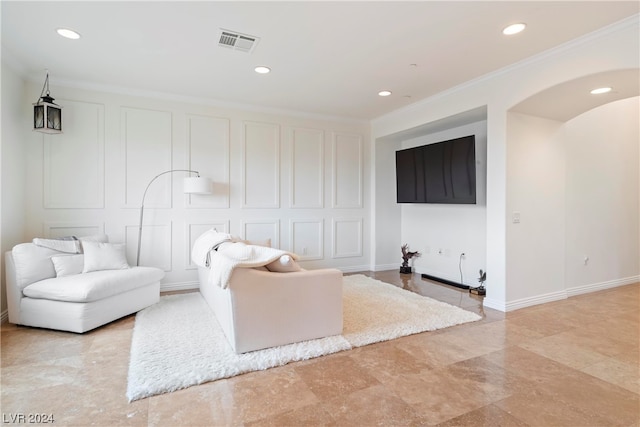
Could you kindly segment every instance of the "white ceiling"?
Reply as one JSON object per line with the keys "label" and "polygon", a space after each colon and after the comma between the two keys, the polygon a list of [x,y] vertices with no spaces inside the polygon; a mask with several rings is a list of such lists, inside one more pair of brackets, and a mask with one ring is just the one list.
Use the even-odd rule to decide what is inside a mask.
{"label": "white ceiling", "polygon": [[[360,1],[356,2],[211,2],[93,2],[32,2],[3,0],[1,4],[2,24],[2,53],[11,57],[24,71],[27,79],[44,81],[44,68],[50,69],[51,92],[55,98],[55,84],[114,89],[182,97],[241,106],[252,106],[358,119],[372,119],[514,63],[638,13],[640,2],[585,1],[551,2],[530,1],[488,2],[427,1],[395,2]],[[261,38],[252,54],[217,47],[220,27]],[[502,27],[515,22],[527,22],[527,31],[509,38],[501,34]],[[74,29],[83,36],[80,40],[65,40],[54,32],[59,26]],[[256,65],[268,65],[273,71],[265,76],[252,71]],[[378,97],[377,92],[384,89],[394,92],[389,98]]]}
{"label": "white ceiling", "polygon": [[[599,73],[578,78],[547,89],[536,94],[512,107],[511,111],[519,112],[564,122],[602,104],[638,95],[640,91],[640,69],[627,69],[625,70],[614,70],[603,73]],[[599,95],[592,95],[589,91],[603,87],[612,87],[612,91],[608,93]]]}

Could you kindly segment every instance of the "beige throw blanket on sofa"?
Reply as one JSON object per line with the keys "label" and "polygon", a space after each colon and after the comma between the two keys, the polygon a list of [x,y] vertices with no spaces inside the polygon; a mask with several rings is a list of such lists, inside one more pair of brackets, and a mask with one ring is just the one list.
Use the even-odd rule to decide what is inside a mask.
{"label": "beige throw blanket on sofa", "polygon": [[289,255],[294,260],[298,259],[297,254],[264,246],[246,244],[230,234],[217,232],[214,228],[200,235],[196,240],[192,249],[192,261],[200,267],[209,268],[209,283],[223,288],[227,288],[234,269],[238,267],[250,268],[264,266],[278,259],[284,255]]}
{"label": "beige throw blanket on sofa", "polygon": [[290,255],[295,261],[298,257],[296,254],[281,250],[262,246],[252,245],[247,245],[241,242],[227,243],[216,251],[211,251],[210,256],[210,267],[209,280],[210,284],[223,288],[227,288],[234,269],[238,267],[249,268],[263,266],[272,262],[284,255]]}

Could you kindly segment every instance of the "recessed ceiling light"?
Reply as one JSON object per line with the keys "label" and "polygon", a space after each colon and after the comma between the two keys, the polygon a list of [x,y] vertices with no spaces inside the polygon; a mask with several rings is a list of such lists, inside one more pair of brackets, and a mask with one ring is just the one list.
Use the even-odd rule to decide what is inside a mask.
{"label": "recessed ceiling light", "polygon": [[388,96],[392,94],[392,92],[387,90],[383,90],[378,93],[378,95],[384,97]]}
{"label": "recessed ceiling light", "polygon": [[270,72],[272,70],[268,67],[264,66],[258,66],[254,68],[255,72],[262,74],[266,74]]}
{"label": "recessed ceiling light", "polygon": [[502,30],[504,35],[513,35],[519,33],[525,29],[526,25],[527,24],[521,23],[517,23],[508,26]]}
{"label": "recessed ceiling light", "polygon": [[603,87],[599,88],[591,90],[590,94],[602,94],[610,92],[613,89],[610,87]]}
{"label": "recessed ceiling light", "polygon": [[80,38],[80,34],[70,29],[64,28],[59,28],[55,31],[61,36],[70,39],[78,39]]}

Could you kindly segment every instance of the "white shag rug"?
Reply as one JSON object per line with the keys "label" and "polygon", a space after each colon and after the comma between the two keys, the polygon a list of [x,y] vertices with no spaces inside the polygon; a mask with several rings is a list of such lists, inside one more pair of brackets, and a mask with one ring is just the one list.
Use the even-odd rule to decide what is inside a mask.
{"label": "white shag rug", "polygon": [[350,275],[343,278],[343,334],[334,336],[241,354],[237,354],[232,350],[213,313],[199,292],[162,297],[158,303],[139,312],[136,317],[131,346],[127,396],[131,401],[257,370],[262,370],[296,361],[303,360],[421,332],[434,330],[482,319],[479,315],[362,275]]}

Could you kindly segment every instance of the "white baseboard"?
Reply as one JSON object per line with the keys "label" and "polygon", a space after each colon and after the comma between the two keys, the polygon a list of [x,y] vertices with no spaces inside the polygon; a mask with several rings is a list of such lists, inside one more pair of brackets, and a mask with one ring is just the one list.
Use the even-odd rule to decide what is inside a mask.
{"label": "white baseboard", "polygon": [[496,310],[503,312],[507,312],[507,307],[503,301],[495,300],[485,296],[483,300],[483,307],[484,307]]}
{"label": "white baseboard", "polygon": [[8,321],[8,309],[7,309],[3,311],[2,312],[0,315],[0,323],[4,323]]}
{"label": "white baseboard", "polygon": [[361,265],[363,266],[340,267],[333,267],[340,270],[344,273],[349,273],[358,272],[369,271],[370,266],[365,265]]}
{"label": "white baseboard", "polygon": [[640,276],[632,276],[625,278],[617,279],[609,281],[567,288],[564,290],[520,299],[506,302],[491,299],[485,297],[483,304],[485,307],[494,309],[505,312],[512,311],[527,307],[565,299],[574,296],[627,285],[635,283],[640,281]]}
{"label": "white baseboard", "polygon": [[400,263],[396,264],[387,264],[377,265],[373,266],[373,270],[372,271],[376,272],[383,271],[398,270],[399,272],[400,264]]}
{"label": "white baseboard", "polygon": [[512,311],[527,307],[551,302],[566,299],[568,296],[566,291],[556,291],[558,292],[553,292],[520,299],[512,301],[506,302],[504,311]]}
{"label": "white baseboard", "polygon": [[199,288],[199,282],[177,282],[175,283],[171,283],[161,284],[160,289],[161,292],[178,291],[191,290]]}
{"label": "white baseboard", "polygon": [[[190,290],[199,289],[199,281],[193,281],[191,282],[183,282],[167,283],[161,284],[160,289],[161,292],[183,291]],[[344,273],[351,273],[356,272],[369,271],[369,266],[353,266],[349,267],[335,267]]]}
{"label": "white baseboard", "polygon": [[632,284],[640,281],[640,275],[603,282],[586,285],[571,287],[566,289],[568,295],[573,296],[612,288]]}

